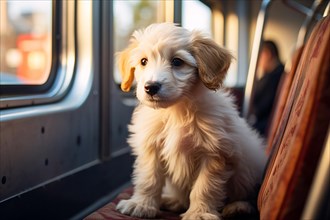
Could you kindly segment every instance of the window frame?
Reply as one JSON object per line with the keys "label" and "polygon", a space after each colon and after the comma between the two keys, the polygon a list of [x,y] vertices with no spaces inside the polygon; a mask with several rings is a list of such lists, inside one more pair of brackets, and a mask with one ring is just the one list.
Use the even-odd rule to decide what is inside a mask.
{"label": "window frame", "polygon": [[76,27],[75,23],[76,11],[76,1],[62,1],[52,0],[52,36],[51,63],[49,76],[46,82],[40,85],[0,85],[0,109],[48,103],[57,101],[64,97],[70,86],[73,75],[76,57]]}

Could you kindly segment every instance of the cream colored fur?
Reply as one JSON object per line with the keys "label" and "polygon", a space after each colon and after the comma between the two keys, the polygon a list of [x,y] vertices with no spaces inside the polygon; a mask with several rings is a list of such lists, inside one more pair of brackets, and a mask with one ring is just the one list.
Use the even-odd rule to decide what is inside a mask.
{"label": "cream colored fur", "polygon": [[[155,217],[161,207],[175,211],[186,211],[182,215],[183,219],[221,219],[223,215],[232,214],[236,211],[250,212],[252,208],[245,202],[251,194],[256,193],[255,188],[260,182],[266,159],[262,148],[262,142],[258,136],[238,114],[230,94],[224,91],[221,85],[231,61],[232,57],[228,51],[220,47],[209,38],[196,31],[191,32],[183,28],[167,23],[152,25],[143,30],[134,32],[130,46],[120,54],[119,63],[123,78],[122,89],[128,92],[132,83],[132,77],[136,78],[137,84],[136,95],[140,102],[134,112],[129,130],[131,134],[128,141],[136,158],[133,177],[134,193],[131,199],[121,201],[116,208],[124,214],[138,217],[151,218]],[[151,95],[147,93],[145,87],[148,82],[156,82],[161,85],[158,92]],[[147,65],[142,65],[142,59],[147,59]],[[182,61],[179,65],[175,62],[174,58]],[[229,207],[224,209],[226,202],[230,202]]]}

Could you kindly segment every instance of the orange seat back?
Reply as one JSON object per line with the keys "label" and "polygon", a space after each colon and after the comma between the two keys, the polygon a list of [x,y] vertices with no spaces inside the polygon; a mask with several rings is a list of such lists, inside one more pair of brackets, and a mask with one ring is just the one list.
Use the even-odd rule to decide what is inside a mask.
{"label": "orange seat back", "polygon": [[277,90],[276,100],[274,108],[272,112],[271,122],[269,128],[268,127],[267,143],[266,154],[269,155],[271,151],[276,133],[279,126],[282,115],[288,99],[289,93],[291,89],[292,84],[294,76],[300,60],[302,53],[304,47],[300,47],[300,48],[296,50],[292,59],[292,63],[290,71],[288,73],[284,73],[282,77],[281,78],[280,84]]}
{"label": "orange seat back", "polygon": [[308,40],[302,54],[293,79],[291,88],[274,137],[271,145],[272,151],[266,172],[264,181],[261,188],[258,199],[258,205],[261,220],[286,219],[300,219],[314,174],[324,143],[329,125],[330,113],[330,58],[329,54],[330,48],[330,17],[328,16],[317,23]]}

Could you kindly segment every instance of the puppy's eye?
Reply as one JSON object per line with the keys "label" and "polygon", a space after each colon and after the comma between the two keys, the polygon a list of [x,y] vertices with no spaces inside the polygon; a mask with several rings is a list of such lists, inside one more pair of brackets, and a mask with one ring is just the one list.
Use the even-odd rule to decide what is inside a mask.
{"label": "puppy's eye", "polygon": [[144,58],[142,58],[140,62],[142,66],[146,66],[148,62],[148,59]]}
{"label": "puppy's eye", "polygon": [[184,61],[182,59],[178,58],[173,58],[171,62],[171,65],[177,67],[179,67],[183,65],[184,63]]}

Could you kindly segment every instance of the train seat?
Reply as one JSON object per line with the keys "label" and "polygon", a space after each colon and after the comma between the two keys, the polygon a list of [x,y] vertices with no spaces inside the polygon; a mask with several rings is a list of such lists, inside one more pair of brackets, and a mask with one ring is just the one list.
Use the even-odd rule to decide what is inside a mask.
{"label": "train seat", "polygon": [[329,61],[330,41],[330,17],[328,16],[317,23],[308,40],[302,53],[282,115],[277,128],[276,134],[271,144],[271,153],[264,180],[259,194],[258,205],[260,212],[260,219],[284,219],[300,219],[309,191],[319,159],[321,153],[323,149],[329,127],[330,116],[329,112],[330,106],[330,65]]}

